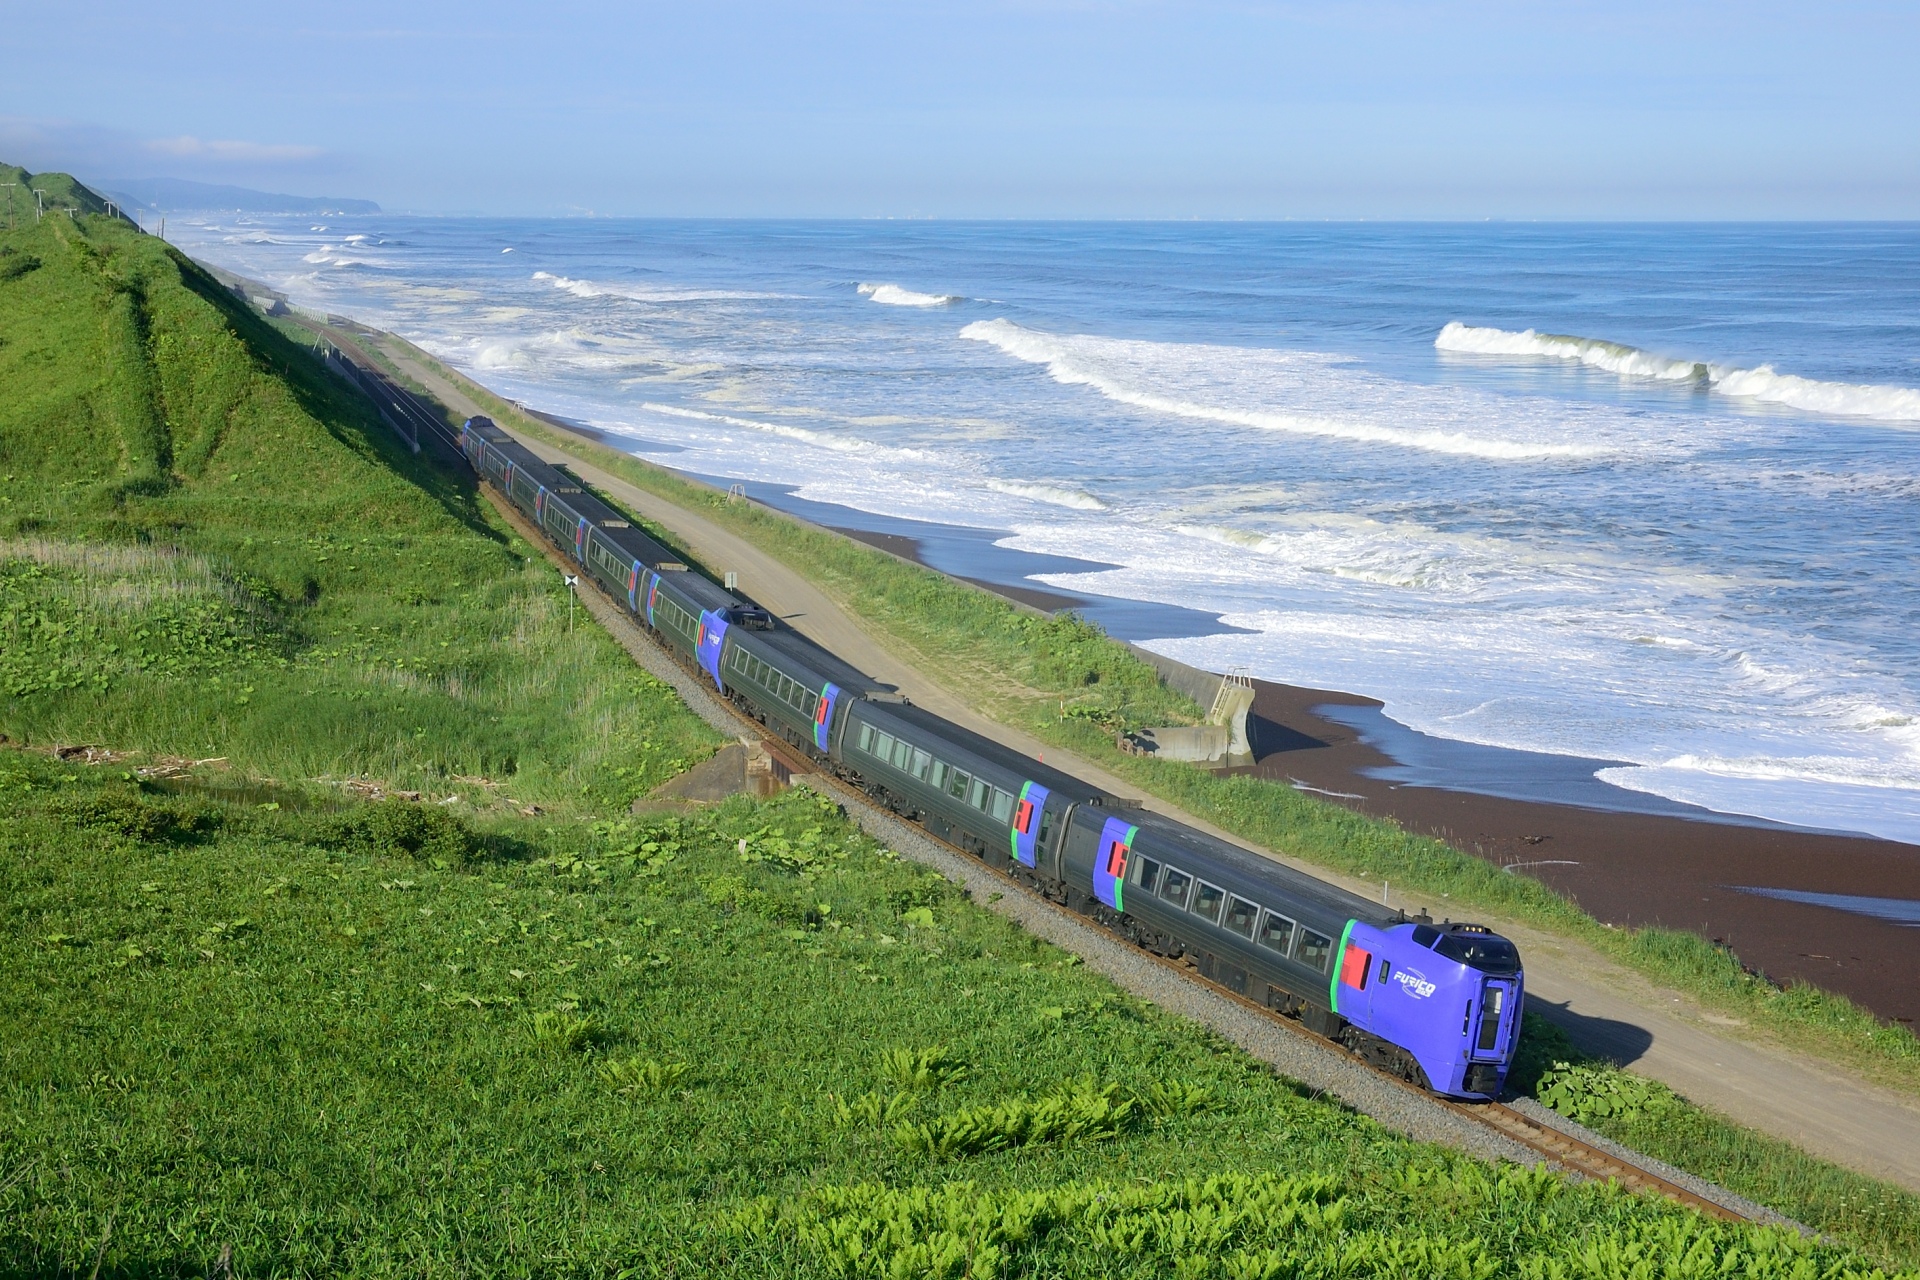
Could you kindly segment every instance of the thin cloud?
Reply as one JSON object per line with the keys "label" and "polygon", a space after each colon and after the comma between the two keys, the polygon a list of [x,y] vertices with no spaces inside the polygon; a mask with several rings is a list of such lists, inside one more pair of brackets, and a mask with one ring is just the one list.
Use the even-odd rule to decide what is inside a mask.
{"label": "thin cloud", "polygon": [[145,142],[144,148],[151,153],[177,158],[205,159],[243,163],[295,162],[317,158],[323,153],[319,147],[296,144],[266,144],[239,140],[201,139],[188,134],[175,137],[152,139]]}

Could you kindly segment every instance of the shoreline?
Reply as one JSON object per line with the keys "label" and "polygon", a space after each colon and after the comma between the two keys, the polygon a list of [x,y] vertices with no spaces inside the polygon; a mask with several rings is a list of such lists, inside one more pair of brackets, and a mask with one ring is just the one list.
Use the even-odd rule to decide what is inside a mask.
{"label": "shoreline", "polygon": [[[1352,708],[1378,714],[1383,703],[1364,695],[1254,679],[1256,697],[1249,723],[1256,763],[1226,772],[1270,780],[1430,836],[1546,884],[1604,923],[1624,928],[1654,925],[1696,933],[1732,950],[1745,965],[1781,982],[1799,980],[1844,994],[1883,1019],[1913,1025],[1920,1017],[1920,996],[1910,978],[1920,967],[1920,929],[1828,906],[1741,892],[1742,887],[1920,901],[1920,847],[1869,836],[1811,830],[1645,796],[1638,810],[1489,794],[1403,780],[1412,769],[1326,709]],[[1042,587],[1025,587],[961,573],[930,562],[919,538],[838,523],[827,526],[856,540],[1043,612],[1087,608],[1093,601]],[[1527,753],[1487,749],[1505,767],[1525,764]],[[1590,779],[1592,787],[1642,796]]]}

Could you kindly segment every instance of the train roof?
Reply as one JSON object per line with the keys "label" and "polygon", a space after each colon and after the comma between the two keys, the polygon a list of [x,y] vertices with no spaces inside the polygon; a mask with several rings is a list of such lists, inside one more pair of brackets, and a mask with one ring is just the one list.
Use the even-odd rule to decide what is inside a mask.
{"label": "train roof", "polygon": [[903,700],[881,699],[864,701],[856,705],[866,717],[883,726],[889,719],[909,726],[924,739],[936,739],[951,743],[979,758],[1024,778],[1032,780],[1069,799],[1112,803],[1111,797],[1101,788],[952,723],[945,719]]}
{"label": "train roof", "polygon": [[1252,852],[1157,813],[1142,809],[1118,814],[1149,838],[1145,845],[1136,837],[1134,846],[1140,853],[1157,858],[1170,857],[1169,845],[1191,856],[1189,861],[1181,863],[1181,869],[1206,877],[1210,866],[1228,873],[1223,878],[1247,880],[1253,885],[1274,888],[1297,901],[1311,904],[1334,916],[1356,919],[1382,929],[1408,921],[1405,913],[1367,900],[1273,859]]}
{"label": "train roof", "polygon": [[865,696],[891,691],[891,687],[884,685],[802,634],[776,621],[773,630],[743,629],[739,634],[740,643],[763,646],[794,664],[817,673],[849,693]]}

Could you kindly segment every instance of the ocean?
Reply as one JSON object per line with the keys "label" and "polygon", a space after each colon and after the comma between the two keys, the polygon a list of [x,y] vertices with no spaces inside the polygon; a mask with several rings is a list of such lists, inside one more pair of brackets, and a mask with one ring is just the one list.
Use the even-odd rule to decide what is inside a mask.
{"label": "ocean", "polygon": [[1392,721],[1440,739],[1595,760],[1606,784],[1729,813],[1920,843],[1920,225],[1148,224],[659,221],[205,215],[171,220],[171,239],[193,254],[272,284],[299,304],[395,330],[504,395],[599,428],[637,454],[853,524],[869,519],[1027,565],[1041,585],[1138,605],[1097,615],[1127,638],[1195,665],[1378,697]]}

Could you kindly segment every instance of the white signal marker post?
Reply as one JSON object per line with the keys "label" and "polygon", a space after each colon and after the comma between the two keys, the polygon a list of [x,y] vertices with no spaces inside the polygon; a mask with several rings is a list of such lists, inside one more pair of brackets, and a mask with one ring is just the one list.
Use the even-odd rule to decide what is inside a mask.
{"label": "white signal marker post", "polygon": [[563,574],[564,584],[569,590],[569,633],[573,629],[575,606],[577,599],[577,589],[578,579],[577,575],[571,575]]}

